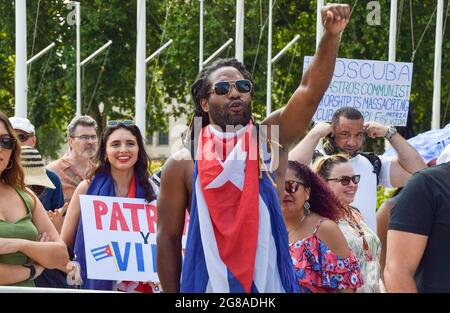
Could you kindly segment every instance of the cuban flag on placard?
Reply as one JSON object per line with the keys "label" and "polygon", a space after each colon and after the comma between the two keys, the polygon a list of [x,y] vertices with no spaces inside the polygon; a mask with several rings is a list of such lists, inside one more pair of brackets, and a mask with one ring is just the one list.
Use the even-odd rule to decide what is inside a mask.
{"label": "cuban flag on placard", "polygon": [[217,292],[226,293],[259,292],[297,292],[298,288],[288,248],[287,234],[275,189],[267,174],[259,177],[259,158],[255,127],[252,123],[235,133],[222,133],[210,126],[204,127],[201,132],[198,149],[198,158],[195,162],[193,178],[193,194],[188,235],[182,273],[181,292]]}
{"label": "cuban flag on placard", "polygon": [[106,258],[112,257],[112,252],[111,248],[109,244],[107,244],[107,245],[92,249],[91,248],[91,252],[96,262]]}

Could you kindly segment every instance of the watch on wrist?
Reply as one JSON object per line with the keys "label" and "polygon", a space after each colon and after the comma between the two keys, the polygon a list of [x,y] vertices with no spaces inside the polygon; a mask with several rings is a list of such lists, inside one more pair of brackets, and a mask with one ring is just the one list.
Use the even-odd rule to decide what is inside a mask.
{"label": "watch on wrist", "polygon": [[36,269],[34,264],[26,263],[28,264],[23,264],[22,266],[27,268],[30,269],[30,275],[28,279],[26,280],[31,280],[35,277],[36,273]]}
{"label": "watch on wrist", "polygon": [[390,126],[388,129],[388,130],[385,136],[383,137],[388,140],[389,140],[397,133],[397,129],[393,126]]}

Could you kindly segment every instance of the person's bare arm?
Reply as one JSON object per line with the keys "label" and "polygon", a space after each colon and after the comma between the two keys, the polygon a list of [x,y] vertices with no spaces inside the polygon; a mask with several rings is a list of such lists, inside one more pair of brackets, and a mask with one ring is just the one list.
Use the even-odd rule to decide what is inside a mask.
{"label": "person's bare arm", "polygon": [[77,230],[81,214],[80,201],[80,195],[85,195],[88,189],[89,185],[88,181],[84,181],[79,184],[74,193],[67,209],[66,216],[62,227],[61,234],[61,239],[65,242],[67,246],[73,249]]}
{"label": "person's bare arm", "polygon": [[[330,220],[325,220],[321,223],[317,233],[317,237],[323,241],[333,253],[345,259],[349,257],[351,251],[345,238],[343,234],[338,225],[334,222]],[[340,289],[336,292],[343,293],[354,293],[357,289],[348,288],[346,289]]]}
{"label": "person's bare arm", "polygon": [[314,126],[308,133],[289,153],[289,160],[293,160],[308,166],[310,165],[313,155],[314,151],[319,143],[320,139],[325,137],[332,132],[332,128],[330,124],[325,122],[320,122]]}
{"label": "person's bare arm", "polygon": [[288,102],[286,106],[276,111],[263,121],[264,124],[279,125],[280,129],[280,142],[283,146],[288,147],[306,130],[315,111],[324,93],[328,87],[332,77],[339,46],[340,34],[345,28],[349,20],[350,7],[345,4],[333,4],[322,8],[322,19],[324,26],[324,33],[312,62],[304,74],[300,84]]}
{"label": "person's bare arm", "polygon": [[51,240],[51,242],[47,242],[35,241],[17,238],[0,238],[0,254],[6,254],[20,252],[24,254],[34,262],[41,265],[46,268],[57,268],[59,269],[64,268],[69,260],[68,252],[64,243],[48,217],[39,199],[33,194],[35,204],[32,210],[32,221],[37,229],[39,234],[46,234]]}
{"label": "person's bare arm", "polygon": [[[14,265],[10,264],[0,263],[0,286],[9,285],[13,284],[27,280],[30,276],[30,269],[27,268],[21,265]],[[44,269],[45,268],[37,264],[35,266],[36,272],[35,277],[37,277],[41,274]]]}
{"label": "person's bare arm", "polygon": [[389,218],[391,210],[395,204],[395,199],[391,198],[383,203],[378,210],[376,214],[377,224],[377,234],[379,238],[381,243],[380,266],[380,271],[381,277],[384,283],[384,271],[386,260],[386,255],[387,235],[389,222]]}
{"label": "person's bare arm", "polygon": [[180,159],[180,154],[190,154],[186,149],[178,153],[173,157],[169,158],[162,171],[160,191],[157,202],[157,270],[163,292],[180,292],[180,281],[182,258],[182,246],[181,242],[185,218],[185,211],[188,206],[189,198],[187,184],[188,174],[192,175],[192,160],[188,159]]}
{"label": "person's bare arm", "polygon": [[419,264],[426,246],[428,236],[421,235],[412,233],[394,230],[389,230],[387,238],[387,250],[386,263],[384,273],[385,287],[388,292],[417,292],[417,288],[414,279],[414,274]]}

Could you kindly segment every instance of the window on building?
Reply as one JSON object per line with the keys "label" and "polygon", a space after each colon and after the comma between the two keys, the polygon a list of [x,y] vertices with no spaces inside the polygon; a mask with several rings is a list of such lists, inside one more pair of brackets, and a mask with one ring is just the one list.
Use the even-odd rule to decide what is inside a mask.
{"label": "window on building", "polygon": [[159,132],[158,135],[159,135],[158,142],[159,145],[168,145],[169,143],[169,136],[167,132]]}

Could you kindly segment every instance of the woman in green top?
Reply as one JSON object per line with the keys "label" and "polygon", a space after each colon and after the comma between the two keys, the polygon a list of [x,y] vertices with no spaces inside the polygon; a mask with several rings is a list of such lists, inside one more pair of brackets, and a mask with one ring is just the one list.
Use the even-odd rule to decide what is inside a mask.
{"label": "woman in green top", "polygon": [[66,247],[47,215],[41,203],[32,191],[25,187],[24,176],[20,160],[20,145],[16,144],[17,140],[16,136],[7,117],[0,111],[0,285],[34,286],[33,279],[40,275],[44,268],[57,268],[64,271],[69,259]]}

